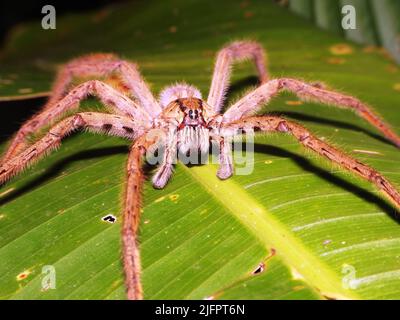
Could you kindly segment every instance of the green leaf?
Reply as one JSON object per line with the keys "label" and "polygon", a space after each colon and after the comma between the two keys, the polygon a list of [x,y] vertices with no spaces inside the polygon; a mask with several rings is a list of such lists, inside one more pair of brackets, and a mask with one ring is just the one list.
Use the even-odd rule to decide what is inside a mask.
{"label": "green leaf", "polygon": [[316,23],[320,28],[334,32],[340,34],[344,33],[341,24],[341,19],[339,3],[337,1],[325,0],[314,1],[314,8]]}
{"label": "green leaf", "polygon": [[[395,210],[368,184],[302,149],[292,138],[284,135],[261,135],[256,138],[255,153],[248,152],[249,160],[254,155],[254,171],[251,175],[235,176],[224,183],[215,177],[217,167],[211,164],[198,167],[177,166],[173,179],[164,190],[157,191],[146,181],[140,235],[145,297],[149,299],[202,299],[208,297],[224,299],[320,299],[328,298],[375,299],[400,299],[400,231]],[[354,95],[369,103],[399,131],[400,115],[397,111],[399,92],[395,90],[400,82],[398,69],[378,52],[371,52],[354,45],[347,56],[335,57],[331,49],[343,39],[323,32],[271,2],[193,1],[180,0],[171,2],[152,1],[114,6],[100,11],[58,18],[56,31],[40,30],[36,21],[15,32],[3,53],[1,79],[17,74],[13,82],[0,84],[0,97],[19,97],[18,88],[31,88],[33,93],[49,90],[56,66],[80,54],[97,51],[113,51],[128,59],[136,60],[155,93],[172,82],[184,80],[197,86],[207,95],[215,53],[227,41],[246,38],[258,39],[268,50],[272,75],[298,77],[311,81],[318,80]],[[129,143],[123,140],[86,133],[79,133],[65,140],[61,148],[0,189],[0,297],[7,299],[119,299],[125,298],[120,246],[121,200],[125,174],[124,169]],[[321,137],[376,168],[396,184],[400,183],[399,152],[370,126],[349,111],[311,103],[297,104],[298,98],[285,93],[264,108],[263,113],[273,111],[300,122]],[[235,67],[229,98],[231,102],[255,85],[254,70],[249,62]],[[41,284],[46,274],[41,272],[45,265],[54,266],[56,273],[56,289],[43,290]],[[118,223],[110,224],[101,220],[108,214],[116,215]],[[84,109],[101,108],[95,100],[84,102]],[[350,278],[355,288],[343,286]],[[147,176],[152,175],[152,168],[147,168]]]}
{"label": "green leaf", "polygon": [[289,5],[290,5],[290,9],[297,14],[306,18],[310,20],[313,18],[313,7],[314,5],[313,0],[290,0]]}
{"label": "green leaf", "polygon": [[[398,64],[400,61],[399,41],[400,23],[400,3],[395,0],[372,0],[368,1],[364,0],[289,0],[289,8],[295,13],[309,20],[313,19],[316,25],[323,29],[336,33],[344,33],[349,40],[366,45],[382,45],[394,59]],[[342,8],[347,5],[353,6],[355,11],[353,19],[355,19],[356,29],[343,30],[341,26],[345,13],[342,13]]]}

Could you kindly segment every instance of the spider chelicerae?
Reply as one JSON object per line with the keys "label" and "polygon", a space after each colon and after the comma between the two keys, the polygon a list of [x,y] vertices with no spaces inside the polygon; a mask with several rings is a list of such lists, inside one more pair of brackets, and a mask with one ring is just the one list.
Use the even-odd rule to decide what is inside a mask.
{"label": "spider chelicerae", "polygon": [[[300,98],[353,110],[377,129],[389,140],[400,148],[400,137],[365,104],[353,97],[325,89],[321,85],[309,84],[291,78],[270,79],[266,67],[266,56],[261,44],[251,41],[236,41],[224,47],[218,52],[210,90],[207,100],[203,100],[199,90],[185,83],[172,85],[162,91],[159,100],[155,99],[139,72],[136,65],[111,54],[97,54],[85,56],[71,61],[60,70],[53,87],[51,96],[42,110],[23,125],[15,135],[5,153],[0,166],[0,185],[34,161],[42,157],[58,146],[63,138],[75,130],[85,128],[93,131],[127,138],[133,141],[129,154],[126,168],[127,178],[125,190],[122,230],[124,271],[128,299],[143,299],[143,292],[140,279],[140,260],[137,237],[141,208],[141,197],[144,179],[142,166],[146,152],[157,145],[163,146],[162,161],[152,180],[155,188],[164,188],[172,174],[177,152],[187,153],[193,150],[208,152],[211,141],[219,146],[219,163],[218,178],[227,179],[233,175],[232,151],[228,138],[248,132],[274,132],[290,134],[302,145],[353,173],[373,183],[396,207],[400,208],[400,194],[386,178],[370,167],[349,156],[316,137],[303,126],[275,115],[252,116],[281,91],[286,90],[295,94]],[[233,63],[250,58],[255,64],[261,85],[247,94],[221,113]],[[90,95],[97,96],[112,113],[80,112],[65,118],[50,128],[43,138],[28,146],[27,137],[58,119],[67,112],[77,111],[80,102]],[[66,92],[74,77],[106,77],[118,73],[133,99],[105,83],[97,80],[87,81]]]}

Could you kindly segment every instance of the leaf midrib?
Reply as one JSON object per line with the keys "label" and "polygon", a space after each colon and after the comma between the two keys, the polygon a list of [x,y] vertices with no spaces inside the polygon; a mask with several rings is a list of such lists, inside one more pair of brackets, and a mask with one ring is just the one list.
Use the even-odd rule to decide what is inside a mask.
{"label": "leaf midrib", "polygon": [[360,296],[354,292],[343,288],[341,278],[324,262],[319,259],[312,251],[308,250],[296,236],[283,224],[276,219],[272,213],[268,210],[231,178],[225,181],[219,180],[216,176],[216,171],[215,166],[209,165],[200,166],[189,168],[183,165],[178,165],[185,170],[214,198],[224,207],[269,250],[274,247],[278,255],[282,257],[285,262],[303,277],[305,282],[319,293],[323,297],[329,297],[337,299],[348,299],[361,300]]}

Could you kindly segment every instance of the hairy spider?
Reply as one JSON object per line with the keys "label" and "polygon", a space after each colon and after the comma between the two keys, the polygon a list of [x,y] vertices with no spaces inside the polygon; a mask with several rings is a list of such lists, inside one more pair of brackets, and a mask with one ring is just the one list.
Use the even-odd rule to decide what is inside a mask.
{"label": "hairy spider", "polygon": [[[123,246],[123,262],[128,299],[142,299],[143,293],[140,278],[140,262],[137,237],[141,208],[141,198],[144,175],[142,169],[143,158],[149,148],[157,145],[164,146],[163,160],[153,178],[154,188],[163,188],[171,176],[176,153],[198,149],[208,153],[210,142],[215,142],[219,147],[219,169],[216,175],[221,179],[228,179],[233,173],[231,147],[226,138],[253,131],[287,133],[293,135],[302,145],[353,173],[373,183],[396,207],[400,209],[400,194],[386,178],[370,167],[356,160],[317,138],[302,126],[275,115],[251,116],[282,90],[293,92],[301,98],[354,110],[400,148],[400,137],[365,104],[350,96],[327,90],[319,86],[305,83],[299,80],[284,78],[270,80],[266,68],[266,55],[258,42],[238,41],[228,45],[218,52],[210,90],[207,101],[203,100],[199,90],[187,84],[177,84],[168,87],[161,92],[160,99],[156,100],[138,71],[136,65],[109,54],[95,54],[76,59],[64,66],[58,74],[49,100],[42,110],[23,125],[11,142],[0,166],[0,185],[32,163],[59,145],[62,139],[75,130],[84,128],[94,131],[124,137],[133,141],[127,163],[127,181],[125,189],[122,232]],[[225,113],[221,114],[233,62],[251,58],[256,66],[261,85],[230,106]],[[45,136],[32,145],[27,146],[27,136],[60,118],[65,112],[78,109],[80,101],[89,95],[96,95],[113,113],[80,112],[61,120],[50,129]],[[66,92],[73,77],[108,76],[117,71],[134,100],[101,81],[93,80],[85,82]],[[148,134],[154,130],[163,134]]]}

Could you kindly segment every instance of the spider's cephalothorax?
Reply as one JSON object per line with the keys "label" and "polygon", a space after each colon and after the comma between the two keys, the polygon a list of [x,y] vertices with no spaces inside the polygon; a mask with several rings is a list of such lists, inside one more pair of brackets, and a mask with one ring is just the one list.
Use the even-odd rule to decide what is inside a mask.
{"label": "spider's cephalothorax", "polygon": [[[219,169],[216,175],[221,179],[227,179],[234,173],[230,145],[225,140],[226,136],[230,137],[244,133],[258,131],[290,134],[306,148],[347,170],[373,183],[396,207],[400,209],[400,193],[383,175],[333,147],[315,136],[304,127],[275,115],[252,117],[251,114],[257,112],[282,90],[287,90],[304,99],[344,107],[355,111],[394,144],[400,148],[400,138],[370,107],[353,97],[305,83],[299,80],[286,78],[269,80],[265,63],[265,54],[260,44],[250,41],[237,41],[223,48],[218,53],[208,99],[203,101],[199,90],[186,84],[175,84],[162,91],[159,100],[155,98],[134,64],[112,55],[99,54],[86,56],[72,61],[61,70],[54,85],[52,95],[43,110],[23,125],[9,145],[0,165],[0,185],[21,171],[29,164],[47,154],[59,145],[62,139],[76,129],[85,129],[115,135],[133,140],[126,167],[127,179],[125,190],[122,234],[123,242],[123,259],[128,299],[142,299],[143,295],[140,279],[140,261],[137,236],[141,210],[141,196],[144,178],[142,164],[144,156],[151,147],[162,144],[165,150],[162,156],[162,162],[153,178],[154,187],[163,188],[171,177],[177,151],[184,153],[195,148],[206,153],[212,140],[219,146]],[[260,86],[240,99],[221,114],[233,62],[247,58],[252,59],[258,71]],[[67,94],[66,90],[74,77],[109,76],[118,72],[134,99],[100,81],[94,80],[82,83]],[[76,112],[80,101],[89,95],[96,95],[113,113]],[[31,146],[27,145],[27,137],[73,110],[75,115],[65,118],[53,126],[45,136]],[[150,135],[152,129],[162,131],[161,135]]]}
{"label": "spider's cephalothorax", "polygon": [[162,116],[172,127],[177,137],[177,144],[179,152],[185,153],[196,151],[203,153],[208,152],[209,148],[210,136],[209,131],[210,129],[209,124],[213,117],[214,113],[207,103],[200,98],[192,97],[184,97],[172,101],[165,109]]}

